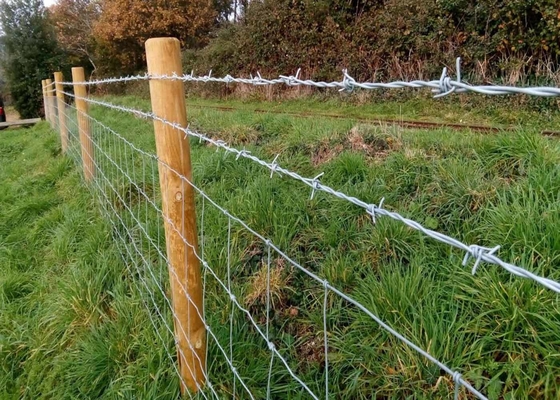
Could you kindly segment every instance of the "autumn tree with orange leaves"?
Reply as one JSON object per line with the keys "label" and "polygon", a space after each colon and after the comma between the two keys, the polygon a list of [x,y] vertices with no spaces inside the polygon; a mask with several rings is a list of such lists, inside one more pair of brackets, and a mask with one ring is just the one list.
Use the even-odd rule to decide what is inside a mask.
{"label": "autumn tree with orange leaves", "polygon": [[50,8],[50,16],[55,28],[58,42],[61,47],[69,57],[70,64],[75,65],[90,65],[87,69],[94,73],[98,67],[97,43],[94,33],[94,28],[98,21],[101,13],[100,0],[58,0],[58,2]]}
{"label": "autumn tree with orange leaves", "polygon": [[207,43],[208,33],[214,25],[217,14],[212,0],[101,0],[100,6],[101,10],[100,18],[95,25],[94,33],[99,46],[100,59],[101,63],[110,69],[120,73],[133,73],[144,67],[144,42],[151,37],[171,36],[179,39],[184,47],[197,48]]}

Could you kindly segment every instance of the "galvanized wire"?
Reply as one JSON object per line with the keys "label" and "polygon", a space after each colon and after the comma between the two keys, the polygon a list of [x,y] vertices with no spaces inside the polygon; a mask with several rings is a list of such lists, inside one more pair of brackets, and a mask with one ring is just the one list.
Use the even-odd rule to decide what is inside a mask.
{"label": "galvanized wire", "polygon": [[[500,266],[515,276],[530,279],[555,292],[560,293],[560,283],[548,278],[542,277],[523,268],[504,261],[495,255],[500,246],[486,247],[475,244],[470,245],[452,237],[427,228],[415,221],[405,217],[398,213],[390,211],[383,207],[383,198],[378,205],[370,203],[336,190],[329,186],[321,183],[319,178],[324,174],[322,173],[312,178],[302,176],[298,173],[282,167],[278,163],[278,156],[271,162],[264,161],[245,149],[239,149],[230,146],[225,142],[181,126],[176,123],[164,119],[151,112],[146,112],[90,98],[79,98],[93,104],[98,105],[123,112],[130,113],[143,118],[155,120],[171,126],[188,136],[197,138],[225,151],[235,155],[236,159],[246,158],[268,169],[272,178],[274,174],[284,175],[303,183],[311,188],[311,200],[317,192],[324,192],[362,208],[371,216],[374,223],[377,217],[384,216],[399,221],[412,228],[437,241],[459,249],[465,252],[462,265],[466,266],[470,258],[474,259],[472,273],[474,274],[482,261]],[[68,96],[75,96],[67,92]]]}
{"label": "galvanized wire", "polygon": [[[272,368],[275,357],[280,360],[292,378],[314,399],[319,398],[295,372],[288,361],[275,346],[268,333],[269,317],[267,310],[266,329],[262,328],[248,309],[241,304],[232,291],[229,270],[231,223],[235,222],[266,245],[267,249],[272,249],[293,267],[324,287],[323,320],[325,355],[326,398],[329,399],[328,370],[327,306],[327,296],[330,291],[363,312],[390,334],[449,374],[456,384],[455,398],[458,399],[458,389],[463,386],[473,395],[480,399],[487,399],[456,371],[434,357],[384,322],[379,317],[358,301],[307,269],[282,251],[276,244],[253,229],[243,220],[235,216],[221,206],[203,190],[155,155],[139,148],[121,135],[94,118],[83,114],[84,118],[89,118],[91,126],[100,127],[104,134],[119,142],[125,150],[125,155],[116,160],[94,139],[95,152],[112,165],[127,182],[134,187],[138,194],[145,198],[146,204],[153,208],[181,238],[186,246],[192,249],[204,268],[229,298],[233,306],[243,314],[257,333],[265,342],[270,351],[271,357],[267,387],[267,398],[271,398],[270,392]],[[193,244],[188,242],[181,231],[159,206],[134,179],[128,169],[128,161],[132,161],[131,155],[126,153],[126,149],[158,164],[158,168],[164,168],[179,177],[184,184],[191,186],[204,200],[228,219],[228,279],[224,281]],[[98,163],[94,162],[97,177],[94,182],[98,185],[100,181],[109,186],[110,192],[118,197],[133,220],[134,227],[128,227],[114,208],[111,200],[102,187],[98,186],[100,194],[104,196],[103,203],[112,208],[112,212],[120,221],[130,239],[121,237],[122,241],[131,243],[134,249],[126,248],[131,258],[140,257],[143,268],[149,272],[173,314],[173,309],[165,293],[165,289],[159,285],[149,262],[135,243],[133,230],[142,233],[166,265],[171,264],[166,256],[152,239],[140,220],[119,193]],[[204,312],[198,308],[180,281],[182,292],[193,306],[204,324],[209,336],[213,339],[235,376],[241,383],[250,398],[255,398],[233,364],[231,349],[229,353],[220,343],[204,316]],[[220,398],[214,390],[214,386],[209,383],[209,387],[215,398]],[[267,261],[267,275],[270,274],[270,261]],[[182,135],[189,132],[186,130],[181,130],[174,126]],[[267,284],[267,299],[270,295],[270,288]],[[278,167],[277,172],[286,173],[282,168]],[[162,311],[158,311],[161,318],[165,320]],[[230,346],[232,346],[232,334],[230,329]],[[120,164],[124,160],[126,171]],[[158,309],[156,301],[152,299],[155,307]],[[141,281],[143,275],[138,271]],[[150,286],[145,284],[147,292]],[[175,273],[172,267],[169,272]],[[317,186],[314,190],[322,190]],[[134,162],[130,163],[134,169]]]}
{"label": "galvanized wire", "polygon": [[[548,97],[560,96],[560,87],[520,87],[497,85],[471,85],[461,80],[461,71],[460,58],[456,58],[456,75],[455,79],[448,75],[448,70],[445,66],[439,79],[427,81],[422,80],[382,82],[358,82],[344,68],[342,80],[327,82],[300,78],[301,68],[293,75],[281,75],[277,78],[270,79],[264,78],[259,73],[249,78],[234,77],[229,74],[222,77],[214,77],[211,70],[208,75],[200,76],[195,76],[193,72],[186,74],[173,73],[172,75],[141,74],[133,76],[118,77],[88,81],[79,84],[92,85],[148,80],[176,80],[187,82],[232,84],[237,83],[259,86],[277,85],[298,86],[306,86],[318,88],[333,88],[342,91],[350,92],[356,89],[372,90],[383,89],[411,89],[430,88],[436,98],[442,97],[454,93],[472,92],[487,95],[502,95],[521,94],[533,96]],[[65,85],[74,85],[74,82],[64,82]]]}

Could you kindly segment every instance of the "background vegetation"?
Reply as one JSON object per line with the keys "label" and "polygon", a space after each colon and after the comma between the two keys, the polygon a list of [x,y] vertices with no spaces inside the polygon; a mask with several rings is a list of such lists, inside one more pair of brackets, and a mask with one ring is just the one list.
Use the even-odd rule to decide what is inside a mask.
{"label": "background vegetation", "polygon": [[[63,69],[69,65],[82,65],[98,77],[134,73],[144,69],[144,40],[157,36],[174,36],[180,39],[185,50],[185,68],[203,73],[211,69],[217,74],[249,74],[258,71],[267,75],[293,73],[301,66],[304,76],[316,79],[339,79],[344,67],[357,79],[368,80],[431,78],[438,77],[443,66],[453,66],[455,57],[462,56],[466,79],[480,83],[503,81],[512,84],[531,82],[560,84],[560,9],[556,0],[507,1],[503,0],[484,0],[475,2],[463,0],[273,0],[199,0],[195,1],[175,0],[62,0],[45,11],[40,0],[4,0],[3,39],[6,43],[3,59],[8,81],[21,114],[39,113],[37,82],[56,69]],[[64,61],[54,58],[61,50],[65,54]],[[32,26],[35,35],[22,34]],[[22,10],[17,18],[8,10]],[[26,39],[29,43],[17,43],[17,37]],[[52,30],[56,33],[57,45],[53,43]]]}
{"label": "background vegetation", "polygon": [[0,77],[0,81],[5,79],[17,110],[23,118],[35,117],[41,113],[42,105],[42,97],[41,80],[51,76],[54,69],[59,70],[63,62],[62,54],[57,44],[54,30],[41,0],[11,0],[0,5],[0,20],[2,36],[0,36],[0,62],[3,67],[0,72],[6,76]]}

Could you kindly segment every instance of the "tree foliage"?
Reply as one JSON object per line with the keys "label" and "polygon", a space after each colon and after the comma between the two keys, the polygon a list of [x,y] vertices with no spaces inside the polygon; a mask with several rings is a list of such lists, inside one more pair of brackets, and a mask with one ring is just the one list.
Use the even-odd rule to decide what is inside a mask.
{"label": "tree foliage", "polygon": [[101,61],[111,69],[117,69],[122,73],[134,72],[144,66],[144,42],[151,37],[170,36],[177,37],[184,47],[198,47],[207,43],[207,34],[216,21],[217,14],[212,0],[101,0],[101,16],[95,28],[95,33],[100,41],[100,51]]}
{"label": "tree foliage", "polygon": [[39,87],[24,83],[28,77],[39,80],[48,76],[61,64],[49,19],[56,30],[56,37],[70,64],[88,67],[102,75],[135,73],[145,68],[144,42],[151,37],[172,36],[179,38],[185,50],[186,68],[219,73],[249,74],[258,70],[265,74],[292,73],[302,66],[304,75],[320,79],[340,79],[342,69],[347,68],[356,79],[412,79],[438,76],[443,65],[452,66],[457,55],[462,58],[464,71],[474,71],[481,82],[501,77],[513,84],[524,77],[543,75],[560,78],[560,10],[557,0],[481,0],[476,2],[464,0],[136,0],[61,0],[47,12],[39,0],[7,0],[0,11],[5,35],[2,62],[17,105],[23,109],[34,110],[38,109]]}
{"label": "tree foliage", "polygon": [[94,73],[97,68],[97,57],[96,50],[97,42],[94,33],[94,28],[101,14],[100,0],[59,0],[56,4],[50,8],[50,13],[56,32],[57,39],[61,47],[69,57],[69,62],[73,65],[80,65],[89,66],[89,70]]}
{"label": "tree foliage", "polygon": [[3,32],[2,40],[3,56],[1,61],[3,66],[16,109],[24,119],[40,115],[42,106],[42,91],[40,82],[61,67],[61,56],[52,27],[49,22],[46,11],[41,0],[7,0],[0,8],[0,21]]}
{"label": "tree foliage", "polygon": [[514,81],[521,77],[540,73],[560,62],[560,10],[557,0],[537,0],[523,1],[489,0],[474,1],[460,0],[264,0],[250,2],[242,19],[233,26],[225,26],[218,32],[208,47],[194,57],[190,57],[191,63],[187,68],[207,70],[250,73],[256,70],[272,74],[293,72],[301,66],[305,73],[321,79],[340,79],[342,69],[347,68],[357,79],[409,79],[437,76],[444,65],[453,65],[457,56],[462,56],[464,70],[476,71],[480,79],[506,78]]}

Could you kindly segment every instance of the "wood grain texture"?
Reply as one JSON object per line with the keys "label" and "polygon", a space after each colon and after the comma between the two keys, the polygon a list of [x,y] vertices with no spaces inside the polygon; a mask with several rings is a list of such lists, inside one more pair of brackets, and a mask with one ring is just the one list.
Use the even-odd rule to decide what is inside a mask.
{"label": "wood grain texture", "polygon": [[87,98],[87,90],[86,85],[78,83],[85,81],[85,75],[83,67],[74,67],[72,70],[72,77],[74,85],[74,90],[76,98],[76,105],[78,121],[81,150],[83,165],[83,170],[85,179],[88,183],[93,179],[95,174],[94,163],[95,158],[93,142],[92,141],[88,115],[89,111],[88,103],[80,98]]}
{"label": "wood grain texture", "polygon": [[59,132],[61,140],[62,152],[66,153],[68,146],[68,134],[66,122],[65,109],[65,100],[63,92],[63,76],[62,72],[54,72],[55,83],[55,87],[57,100],[58,110],[58,124]]}
{"label": "wood grain texture", "polygon": [[[205,382],[204,377],[206,365],[206,334],[204,322],[200,316],[203,309],[203,297],[200,264],[194,251],[198,251],[198,240],[196,224],[194,192],[193,187],[180,176],[185,177],[192,182],[190,151],[189,141],[182,132],[169,125],[158,121],[154,121],[157,156],[161,161],[158,166],[162,198],[162,208],[165,215],[165,233],[170,275],[172,302],[174,309],[175,336],[178,343],[178,357],[181,375],[188,388],[195,393]],[[182,81],[158,80],[150,80],[150,88],[152,111],[158,116],[168,121],[176,122],[183,127],[187,126],[184,85]],[[172,38],[153,38],[146,42],[148,73],[158,75],[178,73],[182,71],[179,40]],[[186,389],[181,385],[182,393]],[[189,299],[183,290],[188,292]]]}

